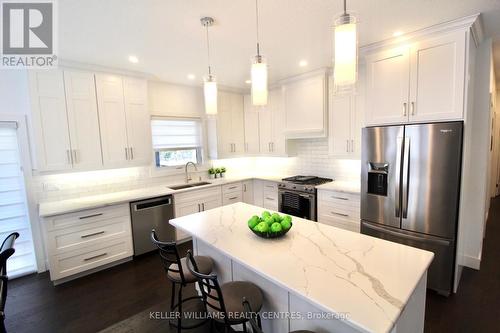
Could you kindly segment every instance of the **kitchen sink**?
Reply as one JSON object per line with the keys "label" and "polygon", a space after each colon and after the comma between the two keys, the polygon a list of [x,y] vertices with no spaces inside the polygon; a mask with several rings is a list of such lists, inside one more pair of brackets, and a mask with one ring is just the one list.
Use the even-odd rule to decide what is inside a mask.
{"label": "kitchen sink", "polygon": [[177,190],[189,188],[201,186],[206,185],[212,184],[209,182],[197,182],[199,183],[185,184],[170,186],[167,187],[173,190]]}

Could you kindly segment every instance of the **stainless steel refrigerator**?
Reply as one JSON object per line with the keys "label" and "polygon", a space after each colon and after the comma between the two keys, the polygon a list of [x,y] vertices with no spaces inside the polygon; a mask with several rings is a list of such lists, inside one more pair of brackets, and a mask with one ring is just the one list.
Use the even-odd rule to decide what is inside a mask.
{"label": "stainless steel refrigerator", "polygon": [[420,124],[363,128],[362,136],[361,233],[434,252],[435,256],[428,272],[428,288],[435,290],[442,294],[448,295],[452,290],[455,261],[455,254],[460,188],[463,122],[449,122],[444,123]]}

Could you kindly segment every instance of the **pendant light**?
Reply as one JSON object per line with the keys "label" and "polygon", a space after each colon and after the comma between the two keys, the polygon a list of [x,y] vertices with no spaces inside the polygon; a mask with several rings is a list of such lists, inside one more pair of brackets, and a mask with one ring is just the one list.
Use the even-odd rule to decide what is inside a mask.
{"label": "pendant light", "polygon": [[205,111],[207,115],[217,115],[217,87],[216,78],[214,74],[212,74],[210,62],[210,48],[209,33],[208,28],[214,24],[214,19],[210,17],[204,17],[200,19],[202,26],[206,28],[207,49],[208,71],[208,75],[204,79],[204,91]]}
{"label": "pendant light", "polygon": [[257,50],[257,55],[254,57],[251,68],[251,93],[252,105],[257,106],[263,106],[267,105],[268,99],[268,72],[267,65],[264,58],[260,54],[259,31],[258,3],[258,0],[255,0],[256,20],[256,28]]}
{"label": "pendant light", "polygon": [[356,83],[357,77],[357,32],[356,19],[352,14],[348,14],[346,10],[346,0],[344,0],[344,11],[342,15],[334,21],[334,72],[333,77],[336,88],[341,90],[351,87]]}

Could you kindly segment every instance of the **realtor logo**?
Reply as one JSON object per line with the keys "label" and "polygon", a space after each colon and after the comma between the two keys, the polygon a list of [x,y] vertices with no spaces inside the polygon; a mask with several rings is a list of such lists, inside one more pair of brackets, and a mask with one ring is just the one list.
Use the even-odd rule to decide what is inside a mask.
{"label": "realtor logo", "polygon": [[39,1],[35,2],[19,1],[4,1],[1,3],[2,33],[2,52],[1,67],[6,68],[53,67],[57,58],[54,53],[54,40],[55,32],[54,23],[55,13],[54,9],[55,3],[52,1]]}

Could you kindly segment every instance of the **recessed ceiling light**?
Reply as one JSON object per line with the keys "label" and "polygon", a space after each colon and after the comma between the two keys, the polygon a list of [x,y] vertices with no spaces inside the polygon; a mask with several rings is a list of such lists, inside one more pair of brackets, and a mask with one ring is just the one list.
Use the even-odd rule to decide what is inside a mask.
{"label": "recessed ceiling light", "polygon": [[251,84],[251,79],[250,81],[249,79],[244,82],[247,84]]}
{"label": "recessed ceiling light", "polygon": [[299,66],[302,67],[304,67],[308,65],[308,62],[306,60],[302,60],[299,62]]}
{"label": "recessed ceiling light", "polygon": [[402,31],[396,31],[393,33],[393,37],[398,37],[404,34],[403,33]]}
{"label": "recessed ceiling light", "polygon": [[130,55],[128,59],[131,63],[138,63],[139,61],[139,60],[136,56],[132,55]]}
{"label": "recessed ceiling light", "polygon": [[187,77],[189,80],[193,80],[197,77],[193,74],[188,74]]}

